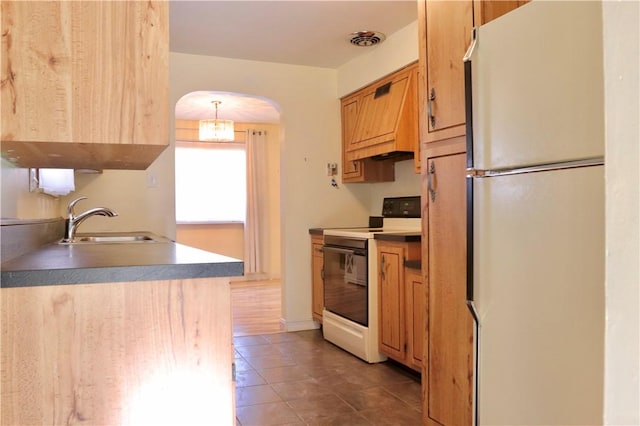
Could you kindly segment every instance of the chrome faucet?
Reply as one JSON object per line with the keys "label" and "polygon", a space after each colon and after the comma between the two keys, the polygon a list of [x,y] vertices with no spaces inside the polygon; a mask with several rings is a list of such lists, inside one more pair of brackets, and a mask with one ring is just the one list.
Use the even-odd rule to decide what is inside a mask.
{"label": "chrome faucet", "polygon": [[90,209],[75,216],[74,208],[77,203],[82,200],[87,199],[87,197],[83,196],[70,202],[67,209],[68,213],[68,217],[65,223],[65,236],[62,241],[65,242],[72,242],[75,236],[76,231],[79,225],[88,218],[95,215],[111,217],[118,216],[118,213],[106,207],[99,207]]}

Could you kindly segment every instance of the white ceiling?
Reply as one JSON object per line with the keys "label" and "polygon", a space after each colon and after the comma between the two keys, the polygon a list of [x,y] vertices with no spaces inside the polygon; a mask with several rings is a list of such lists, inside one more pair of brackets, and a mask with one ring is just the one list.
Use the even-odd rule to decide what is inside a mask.
{"label": "white ceiling", "polygon": [[[353,1],[337,0],[313,1],[309,0],[261,1],[194,1],[172,0],[170,4],[170,50],[175,52],[330,68],[337,68],[352,59],[377,47],[357,47],[349,43],[350,34],[355,31],[370,30],[381,32],[389,36],[417,19],[417,8],[415,0],[357,0]],[[229,93],[197,92],[181,98],[176,107],[176,119],[192,119],[211,118],[213,111],[211,101],[215,98],[223,101],[219,108],[219,117],[241,122],[279,122],[279,114],[266,100],[234,95]]]}

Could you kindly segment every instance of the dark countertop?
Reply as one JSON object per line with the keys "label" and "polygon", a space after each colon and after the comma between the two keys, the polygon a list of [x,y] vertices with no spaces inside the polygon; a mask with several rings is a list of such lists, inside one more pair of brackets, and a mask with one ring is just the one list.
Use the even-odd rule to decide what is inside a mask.
{"label": "dark countertop", "polygon": [[244,266],[242,261],[176,243],[168,239],[151,235],[157,242],[71,244],[67,245],[53,243],[44,245],[39,248],[21,256],[2,263],[0,283],[1,288],[70,284],[183,279],[216,277],[239,276],[243,275]]}
{"label": "dark countertop", "polygon": [[374,239],[379,240],[387,241],[404,242],[421,242],[421,232],[407,232],[405,233],[382,233],[374,235]]}
{"label": "dark countertop", "polygon": [[309,230],[309,234],[312,235],[317,235],[322,236],[325,228],[310,228]]}

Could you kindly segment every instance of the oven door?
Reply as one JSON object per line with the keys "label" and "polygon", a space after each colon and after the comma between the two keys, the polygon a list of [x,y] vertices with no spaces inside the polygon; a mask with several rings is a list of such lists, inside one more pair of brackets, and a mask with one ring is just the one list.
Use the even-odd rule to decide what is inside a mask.
{"label": "oven door", "polygon": [[360,240],[361,245],[365,248],[352,248],[340,246],[324,245],[324,303],[325,309],[335,314],[365,326],[368,326],[367,248],[367,240]]}

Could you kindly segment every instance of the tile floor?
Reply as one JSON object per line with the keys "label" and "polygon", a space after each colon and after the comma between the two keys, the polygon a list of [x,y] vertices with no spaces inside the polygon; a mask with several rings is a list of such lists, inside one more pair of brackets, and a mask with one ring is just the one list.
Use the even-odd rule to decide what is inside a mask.
{"label": "tile floor", "polygon": [[237,426],[285,425],[421,425],[421,389],[419,377],[391,362],[369,364],[324,340],[320,330],[234,337],[236,364],[236,406]]}

